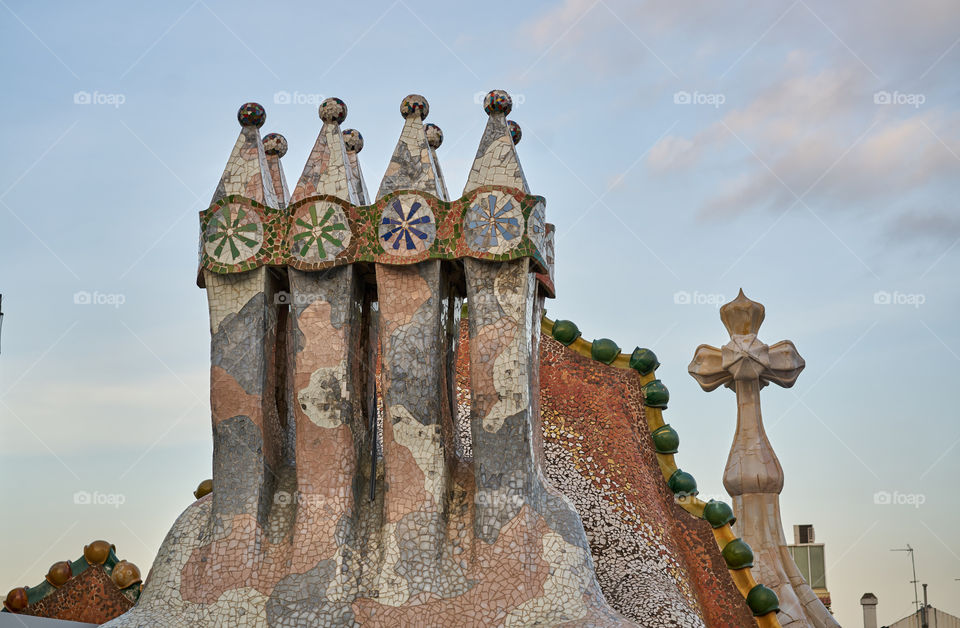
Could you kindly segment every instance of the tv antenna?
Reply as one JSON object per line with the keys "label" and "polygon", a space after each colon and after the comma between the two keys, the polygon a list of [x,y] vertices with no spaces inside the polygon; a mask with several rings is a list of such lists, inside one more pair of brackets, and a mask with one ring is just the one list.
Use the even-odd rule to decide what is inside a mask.
{"label": "tv antenna", "polygon": [[900,552],[909,552],[911,560],[913,578],[910,582],[913,584],[914,590],[914,603],[916,612],[919,612],[920,608],[919,593],[917,588],[918,580],[916,576],[914,549],[907,543],[905,548],[892,549],[889,551]]}

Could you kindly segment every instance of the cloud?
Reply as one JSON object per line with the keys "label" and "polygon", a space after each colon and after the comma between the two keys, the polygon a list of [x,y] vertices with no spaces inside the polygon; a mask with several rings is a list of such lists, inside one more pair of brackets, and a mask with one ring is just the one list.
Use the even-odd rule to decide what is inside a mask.
{"label": "cloud", "polygon": [[[776,6],[751,3],[698,6],[655,0],[638,3],[615,0],[567,0],[535,16],[521,28],[528,44],[546,52],[531,75],[552,83],[554,73],[584,85],[613,79],[624,85],[627,103],[593,103],[596,124],[625,129],[665,128],[677,119],[676,130],[653,145],[643,164],[651,174],[697,184],[690,187],[700,196],[699,217],[716,218],[765,209],[784,210],[801,198],[814,211],[868,211],[881,231],[892,223],[914,238],[936,231],[933,218],[910,213],[955,190],[960,161],[960,110],[947,77],[954,75],[960,56],[960,41],[953,26],[960,17],[960,4],[950,0],[922,0],[908,4],[855,0],[843,5],[816,0]],[[721,106],[673,104],[677,93],[724,96]],[[874,99],[884,92],[901,101],[887,105]],[[630,142],[634,134],[622,133],[618,141]]]}
{"label": "cloud", "polygon": [[700,158],[702,149],[705,144],[700,137],[698,141],[676,136],[667,136],[652,147],[647,157],[647,165],[656,171],[665,172],[673,170],[686,170],[696,165]]}
{"label": "cloud", "polygon": [[888,235],[891,240],[920,238],[927,239],[937,239],[951,242],[960,237],[960,213],[956,209],[949,211],[924,208],[918,208],[905,211],[897,217],[890,225],[888,229]]}
{"label": "cloud", "polygon": [[532,17],[519,28],[523,38],[534,47],[572,62],[564,65],[564,70],[579,69],[593,73],[614,68],[637,68],[640,60],[655,54],[686,78],[699,69],[715,78],[736,60],[740,71],[749,72],[750,63],[763,63],[763,54],[779,46],[806,47],[835,61],[855,60],[863,72],[875,72],[881,81],[918,77],[937,63],[936,71],[948,76],[960,53],[955,26],[960,19],[960,4],[953,0],[921,0],[905,3],[852,0],[840,4],[823,0],[807,0],[793,4],[742,2],[692,4],[667,0],[567,0]]}
{"label": "cloud", "polygon": [[960,116],[957,111],[876,104],[870,80],[855,65],[811,71],[789,58],[780,75],[745,105],[727,113],[722,119],[689,136],[665,136],[651,151],[646,165],[655,172],[686,173],[724,169],[734,154],[739,161],[738,175],[714,192],[699,210],[702,216],[726,216],[766,206],[785,209],[801,196],[807,204],[839,209],[877,203],[882,207],[896,207],[902,198],[923,193],[954,181],[960,164]]}

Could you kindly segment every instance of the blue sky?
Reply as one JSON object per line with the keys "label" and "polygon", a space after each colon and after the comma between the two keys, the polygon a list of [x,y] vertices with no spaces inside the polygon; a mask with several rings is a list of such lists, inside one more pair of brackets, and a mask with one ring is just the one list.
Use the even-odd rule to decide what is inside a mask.
{"label": "blue sky", "polygon": [[[5,549],[0,589],[39,582],[51,562],[78,556],[84,542],[105,537],[146,572],[163,536],[199,481],[210,476],[211,443],[207,391],[209,345],[205,296],[195,285],[198,210],[205,209],[238,132],[235,111],[245,101],[260,101],[269,114],[263,132],[283,132],[291,147],[283,162],[292,187],[320,128],[315,103],[330,95],[347,101],[347,122],[365,135],[361,162],[370,188],[376,188],[401,128],[398,104],[407,93],[423,93],[446,139],[439,153],[450,190],[460,192],[486,119],[475,96],[497,87],[512,92],[524,139],[518,148],[532,191],[548,198],[548,220],[557,225],[557,299],[547,304],[550,317],[574,319],[588,338],[608,336],[627,349],[639,344],[656,350],[672,397],[667,417],[682,435],[679,463],[696,476],[704,496],[723,496],[721,478],[735,423],[735,397],[726,389],[704,394],[685,370],[698,344],[727,341],[715,306],[743,290],[768,308],[761,340],[792,339],[808,364],[793,390],[764,389],[765,425],[787,475],[782,501],[785,526],[811,522],[827,547],[828,583],[840,623],[859,626],[861,593],[878,594],[880,623],[890,623],[912,610],[909,559],[887,550],[910,543],[934,604],[960,615],[960,511],[952,478],[960,477],[960,430],[953,387],[960,372],[957,272],[960,268],[958,65],[960,5],[946,0],[829,3],[825,1],[696,3],[571,0],[564,3],[343,3],[335,8],[205,0],[136,5],[121,2],[35,3],[1,0],[0,13],[5,140],[0,159],[0,286],[5,314],[0,361],[0,451]],[[75,506],[77,490],[108,496],[112,504]],[[874,503],[879,491],[894,492],[919,505]],[[102,304],[74,304],[83,290]]]}

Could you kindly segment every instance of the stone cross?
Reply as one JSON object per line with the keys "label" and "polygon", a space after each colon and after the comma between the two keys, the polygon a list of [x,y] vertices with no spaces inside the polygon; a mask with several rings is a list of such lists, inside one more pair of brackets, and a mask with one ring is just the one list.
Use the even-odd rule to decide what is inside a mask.
{"label": "stone cross", "polygon": [[738,418],[737,430],[724,475],[724,484],[731,496],[736,497],[745,493],[780,493],[783,486],[783,471],[764,431],[760,409],[759,390],[771,381],[785,388],[792,387],[806,364],[791,341],[785,340],[769,346],[758,339],[757,333],[764,319],[765,311],[764,306],[747,298],[741,289],[737,298],[720,309],[721,318],[732,340],[719,349],[709,345],[699,345],[688,370],[706,392],[724,385],[735,391],[737,396]]}
{"label": "stone cross", "polygon": [[738,410],[736,431],[724,473],[724,486],[733,499],[737,533],[752,547],[755,557],[754,572],[759,580],[774,589],[780,600],[780,622],[785,627],[813,626],[818,628],[838,625],[801,576],[788,550],[780,516],[779,496],[784,484],[783,470],[764,430],[760,402],[760,389],[771,382],[786,388],[792,387],[806,363],[790,340],[784,340],[769,346],[757,338],[757,334],[765,316],[764,306],[747,298],[741,289],[737,298],[721,307],[720,314],[731,340],[721,348],[700,344],[687,370],[708,393],[723,385],[736,392]]}

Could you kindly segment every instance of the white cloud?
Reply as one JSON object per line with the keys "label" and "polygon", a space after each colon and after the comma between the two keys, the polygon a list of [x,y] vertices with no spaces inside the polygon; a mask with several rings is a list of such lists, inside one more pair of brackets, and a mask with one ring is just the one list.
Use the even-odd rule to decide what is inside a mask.
{"label": "white cloud", "polygon": [[731,155],[739,156],[739,174],[715,192],[701,208],[701,215],[727,215],[770,206],[784,209],[796,200],[794,194],[804,197],[806,203],[836,209],[876,202],[882,208],[896,208],[902,198],[955,180],[960,163],[960,114],[951,110],[875,104],[870,80],[854,64],[816,71],[808,68],[795,55],[788,59],[781,72],[746,105],[731,111],[722,118],[690,136],[668,136],[652,149],[646,163],[653,170],[682,172],[709,171],[727,166]]}

